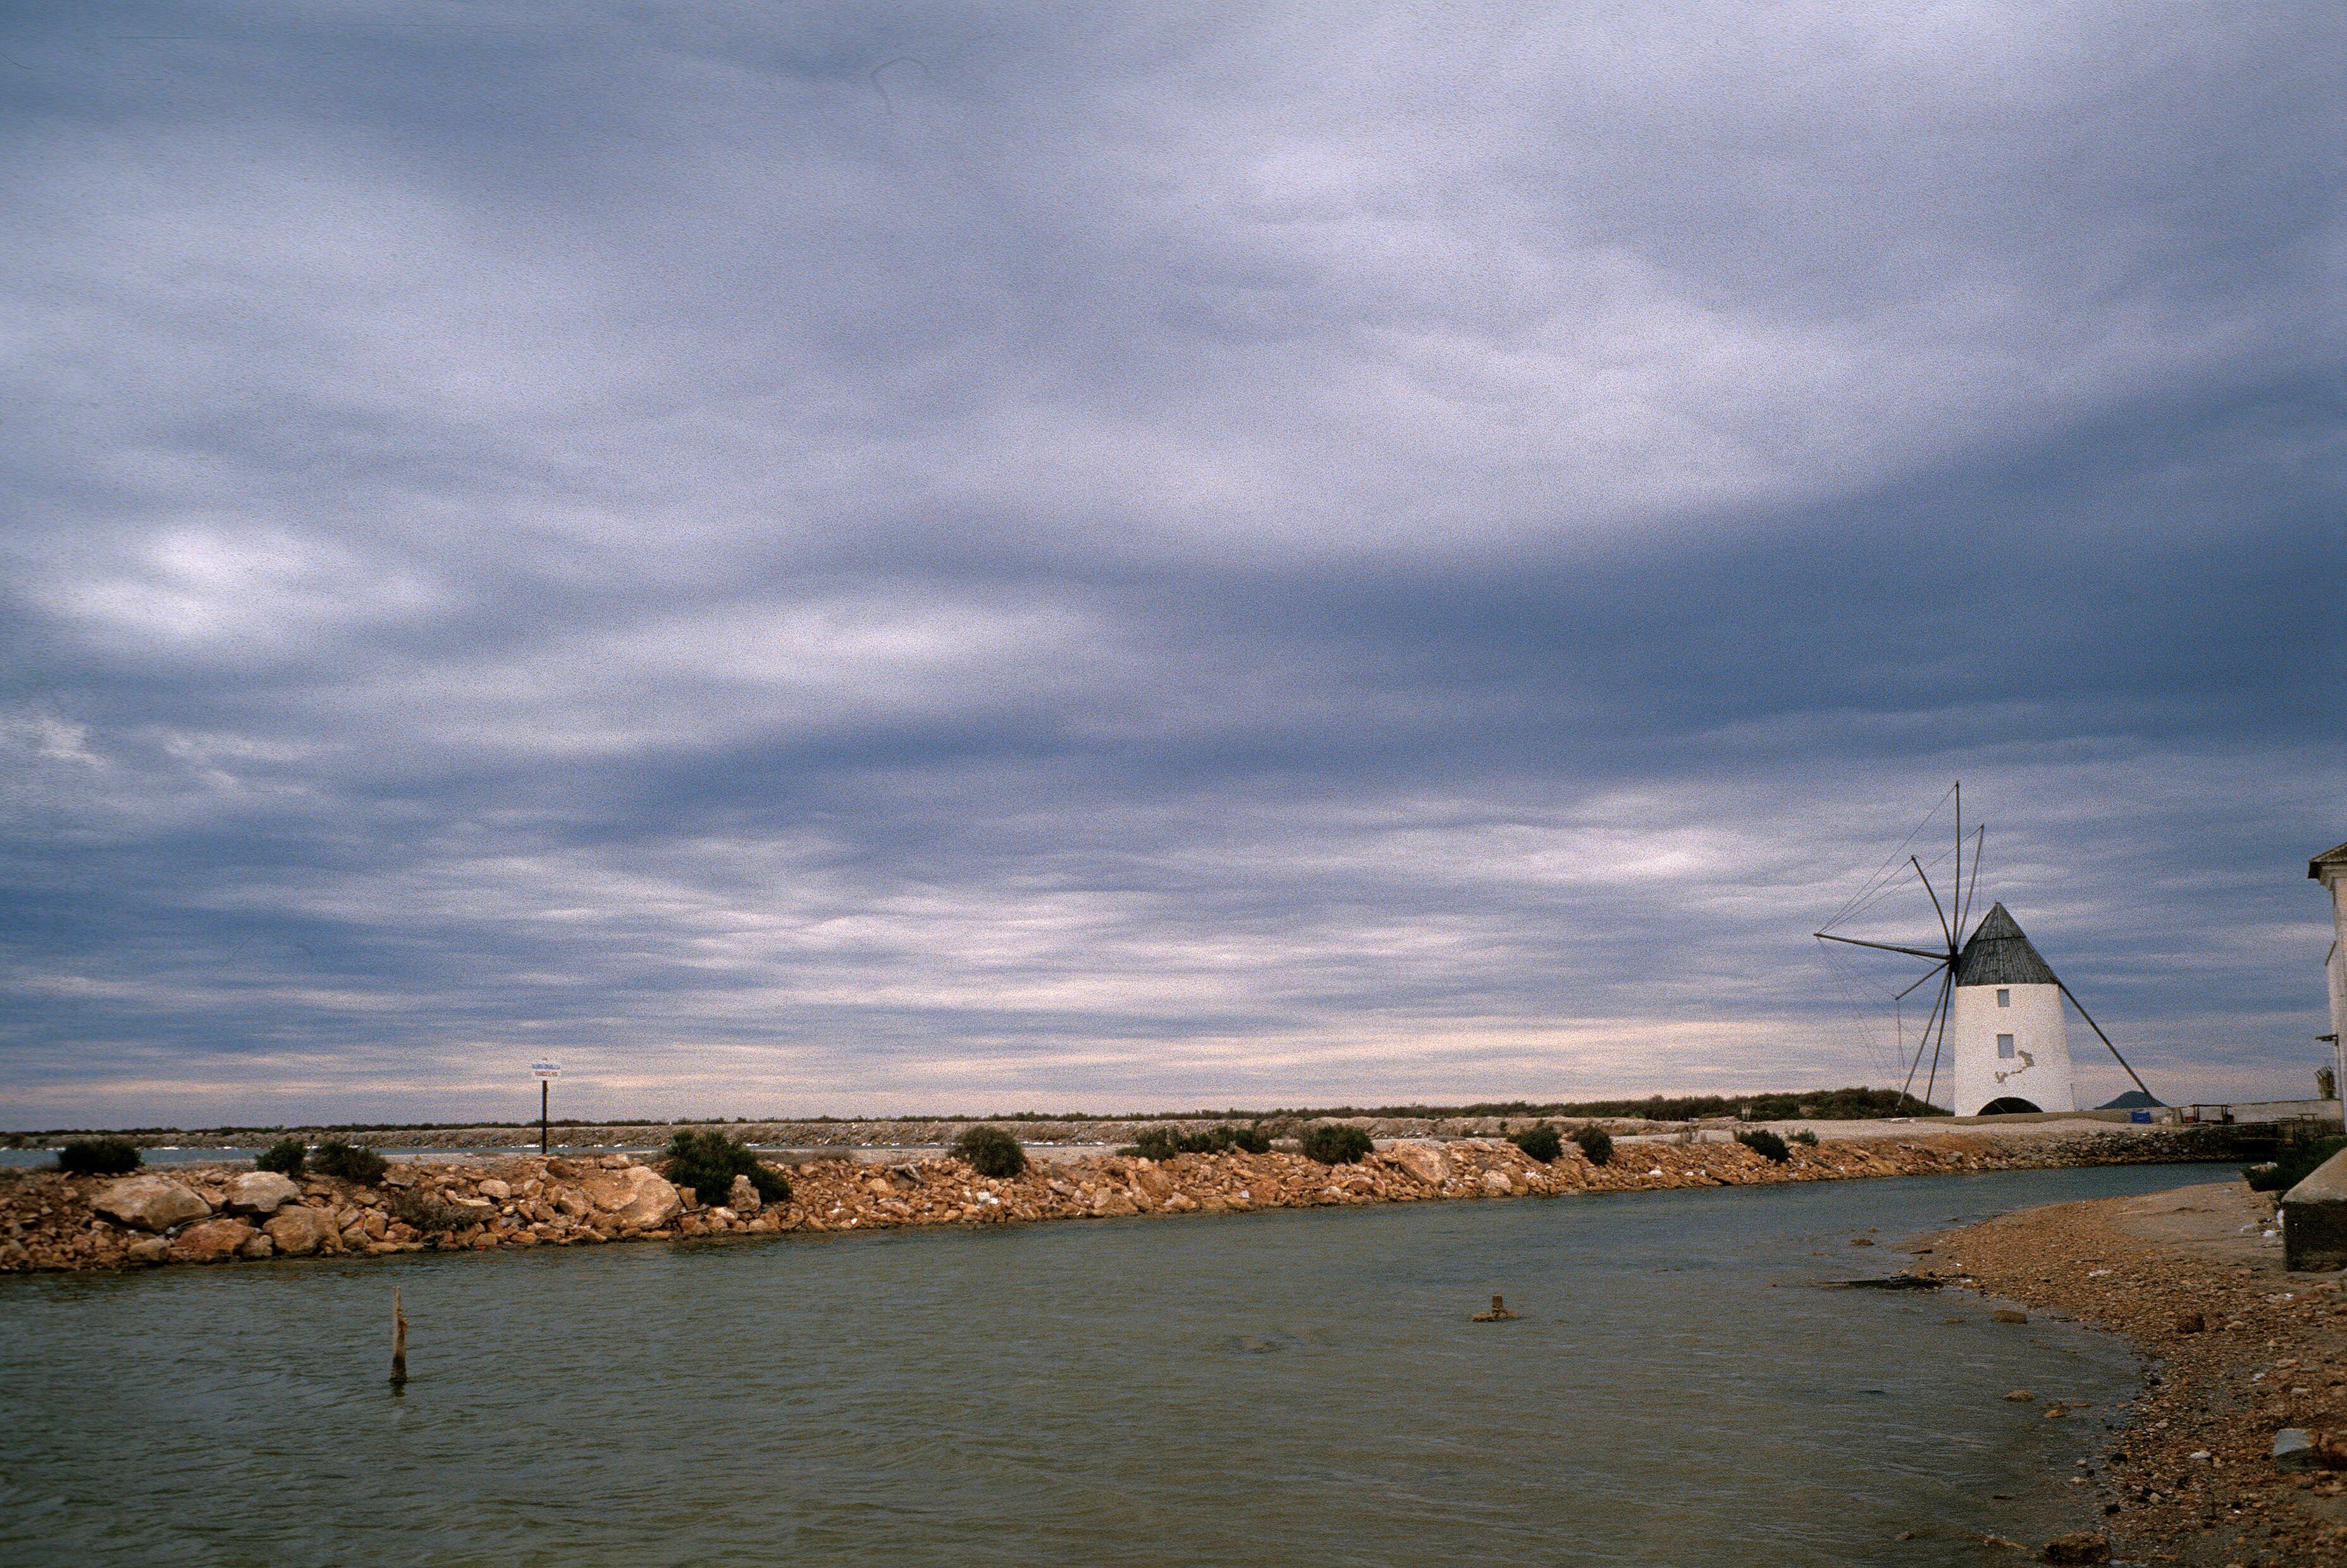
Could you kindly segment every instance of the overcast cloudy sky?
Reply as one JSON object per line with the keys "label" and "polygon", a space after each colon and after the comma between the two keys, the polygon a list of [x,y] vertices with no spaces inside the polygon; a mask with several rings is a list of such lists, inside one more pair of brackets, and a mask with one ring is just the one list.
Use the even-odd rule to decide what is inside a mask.
{"label": "overcast cloudy sky", "polygon": [[[2306,5],[1400,6],[450,5],[10,6],[0,39],[0,1122],[17,1126],[535,1113],[527,1061],[559,1054],[569,1110],[682,1115],[1468,1100],[1894,1081],[1889,1011],[1858,1006],[1809,937],[1959,778],[1988,835],[1983,879],[2168,1098],[2304,1092],[2318,1052],[2328,914],[2304,860],[2347,835],[2347,379],[2342,376],[2347,13]],[[1931,919],[1920,893],[1850,929],[1913,936]],[[2073,1025],[2086,1092],[2125,1086]]]}

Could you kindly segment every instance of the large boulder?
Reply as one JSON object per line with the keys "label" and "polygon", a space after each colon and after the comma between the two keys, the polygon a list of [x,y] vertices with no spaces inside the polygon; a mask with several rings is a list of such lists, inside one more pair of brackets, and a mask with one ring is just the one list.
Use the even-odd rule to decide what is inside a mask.
{"label": "large boulder", "polygon": [[239,1174],[227,1184],[225,1203],[230,1212],[244,1214],[267,1214],[300,1198],[302,1191],[298,1184],[279,1173],[256,1171]]}
{"label": "large boulder", "polygon": [[157,1233],[211,1214],[210,1206],[194,1192],[179,1183],[159,1175],[142,1175],[111,1183],[94,1198],[91,1205],[98,1213],[131,1227]]}
{"label": "large boulder", "polygon": [[288,1255],[304,1255],[323,1250],[340,1250],[341,1239],[330,1211],[293,1205],[282,1210],[262,1225],[279,1253]]}
{"label": "large boulder", "polygon": [[726,1204],[738,1214],[753,1216],[761,1212],[763,1201],[755,1186],[747,1174],[737,1173],[733,1180]]}
{"label": "large boulder", "polygon": [[259,1234],[252,1225],[243,1220],[225,1217],[208,1220],[190,1225],[175,1238],[171,1249],[172,1255],[181,1261],[202,1262],[217,1261],[235,1255]]}
{"label": "large boulder", "polygon": [[1405,1143],[1397,1145],[1387,1152],[1389,1159],[1416,1179],[1430,1185],[1439,1185],[1451,1174],[1451,1164],[1446,1153],[1438,1146],[1429,1143]]}
{"label": "large boulder", "polygon": [[631,1164],[620,1169],[599,1172],[588,1177],[583,1184],[603,1224],[621,1227],[653,1228],[667,1224],[682,1211],[683,1202],[677,1187],[648,1167]]}

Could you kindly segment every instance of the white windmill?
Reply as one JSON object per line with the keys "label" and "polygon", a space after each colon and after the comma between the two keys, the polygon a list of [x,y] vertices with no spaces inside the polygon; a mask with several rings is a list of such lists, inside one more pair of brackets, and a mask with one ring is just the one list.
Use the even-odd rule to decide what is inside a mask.
{"label": "white windmill", "polygon": [[2065,998],[2153,1105],[2159,1102],[1999,902],[1966,934],[1985,829],[1975,831],[1967,875],[1959,784],[1952,793],[1956,802],[1955,861],[1949,902],[1944,907],[1918,856],[1909,855],[1905,867],[1895,866],[1896,856],[1827,926],[1837,925],[1899,879],[1899,873],[1911,866],[1932,901],[1942,939],[1937,948],[1860,939],[1821,929],[1812,934],[1821,940],[1912,956],[1932,966],[1897,995],[1900,999],[1937,979],[1938,988],[1901,1091],[1910,1094],[1927,1045],[1932,1052],[1923,1101],[1932,1102],[1945,1056],[1955,1115],[2075,1111],[2064,1003]]}

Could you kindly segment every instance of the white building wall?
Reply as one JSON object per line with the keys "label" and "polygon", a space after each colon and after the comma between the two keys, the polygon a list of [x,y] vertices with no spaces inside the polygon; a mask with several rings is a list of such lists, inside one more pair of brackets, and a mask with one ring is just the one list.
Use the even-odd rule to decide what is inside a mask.
{"label": "white building wall", "polygon": [[[1954,988],[1949,1030],[1953,1062],[1951,1102],[1956,1115],[1976,1114],[1985,1103],[2008,1096],[2028,1101],[2047,1112],[2076,1110],[2062,994],[2055,984],[2010,986],[1966,986]],[[2000,1056],[1998,1035],[2013,1035],[2014,1052],[2010,1058]],[[2000,989],[2009,994],[2009,1006],[1997,1005]]]}

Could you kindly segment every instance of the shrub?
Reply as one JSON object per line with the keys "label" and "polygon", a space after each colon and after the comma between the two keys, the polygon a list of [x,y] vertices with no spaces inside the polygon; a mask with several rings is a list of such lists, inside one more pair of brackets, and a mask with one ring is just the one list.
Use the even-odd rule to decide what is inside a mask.
{"label": "shrub", "polygon": [[1027,1159],[1022,1147],[1011,1134],[995,1126],[979,1125],[967,1128],[953,1144],[952,1153],[968,1163],[981,1176],[999,1179],[1017,1176],[1026,1168]]}
{"label": "shrub", "polygon": [[1174,1129],[1161,1125],[1149,1128],[1140,1134],[1133,1144],[1119,1152],[1159,1161],[1171,1160],[1183,1151],[1183,1146],[1187,1141],[1179,1137]]}
{"label": "shrub", "polygon": [[379,1182],[388,1167],[382,1155],[372,1149],[352,1145],[340,1140],[329,1139],[321,1143],[307,1157],[311,1168],[320,1174],[347,1180],[360,1184],[370,1185]]}
{"label": "shrub", "polygon": [[1593,1165],[1603,1166],[1610,1162],[1614,1142],[1605,1130],[1591,1122],[1575,1130],[1572,1137]]}
{"label": "shrub", "polygon": [[1543,1163],[1553,1162],[1562,1154],[1563,1138],[1553,1126],[1542,1123],[1531,1129],[1512,1135],[1510,1141],[1527,1155]]}
{"label": "shrub", "polygon": [[2333,1136],[2297,1140],[2284,1146],[2275,1162],[2246,1168],[2244,1173],[2251,1191],[2281,1193],[2295,1185],[2321,1163],[2347,1145],[2347,1138]]}
{"label": "shrub", "polygon": [[782,1172],[764,1163],[747,1144],[719,1131],[686,1131],[674,1132],[663,1154],[664,1174],[676,1185],[692,1187],[699,1201],[711,1207],[727,1203],[735,1176],[747,1176],[763,1202],[787,1202],[793,1189]]}
{"label": "shrub", "polygon": [[1735,1135],[1736,1141],[1773,1163],[1787,1163],[1790,1157],[1789,1150],[1784,1139],[1773,1132],[1762,1129],[1738,1131]]}
{"label": "shrub", "polygon": [[1301,1137],[1301,1151],[1307,1157],[1323,1164],[1335,1165],[1357,1163],[1374,1151],[1373,1140],[1364,1130],[1348,1124],[1323,1122],[1306,1129]]}
{"label": "shrub", "polygon": [[1153,1127],[1142,1133],[1133,1144],[1119,1150],[1121,1154],[1138,1155],[1159,1161],[1170,1159],[1180,1153],[1220,1153],[1235,1149],[1255,1154],[1270,1152],[1271,1138],[1259,1122],[1242,1128],[1221,1123],[1200,1133],[1176,1133],[1171,1127]]}
{"label": "shrub", "polygon": [[111,1137],[67,1141],[56,1155],[57,1169],[65,1173],[81,1175],[120,1175],[138,1168],[144,1161],[139,1150],[124,1139]]}
{"label": "shrub", "polygon": [[442,1235],[453,1233],[477,1222],[475,1215],[431,1195],[410,1189],[393,1190],[384,1205],[386,1212],[393,1220],[404,1223],[424,1235]]}
{"label": "shrub", "polygon": [[254,1161],[255,1170],[277,1173],[294,1179],[303,1175],[307,1158],[306,1145],[299,1138],[288,1137],[277,1142],[256,1156]]}
{"label": "shrub", "polygon": [[1814,1131],[1806,1128],[1797,1130],[1789,1135],[1789,1142],[1813,1148],[1819,1144],[1819,1139]]}

